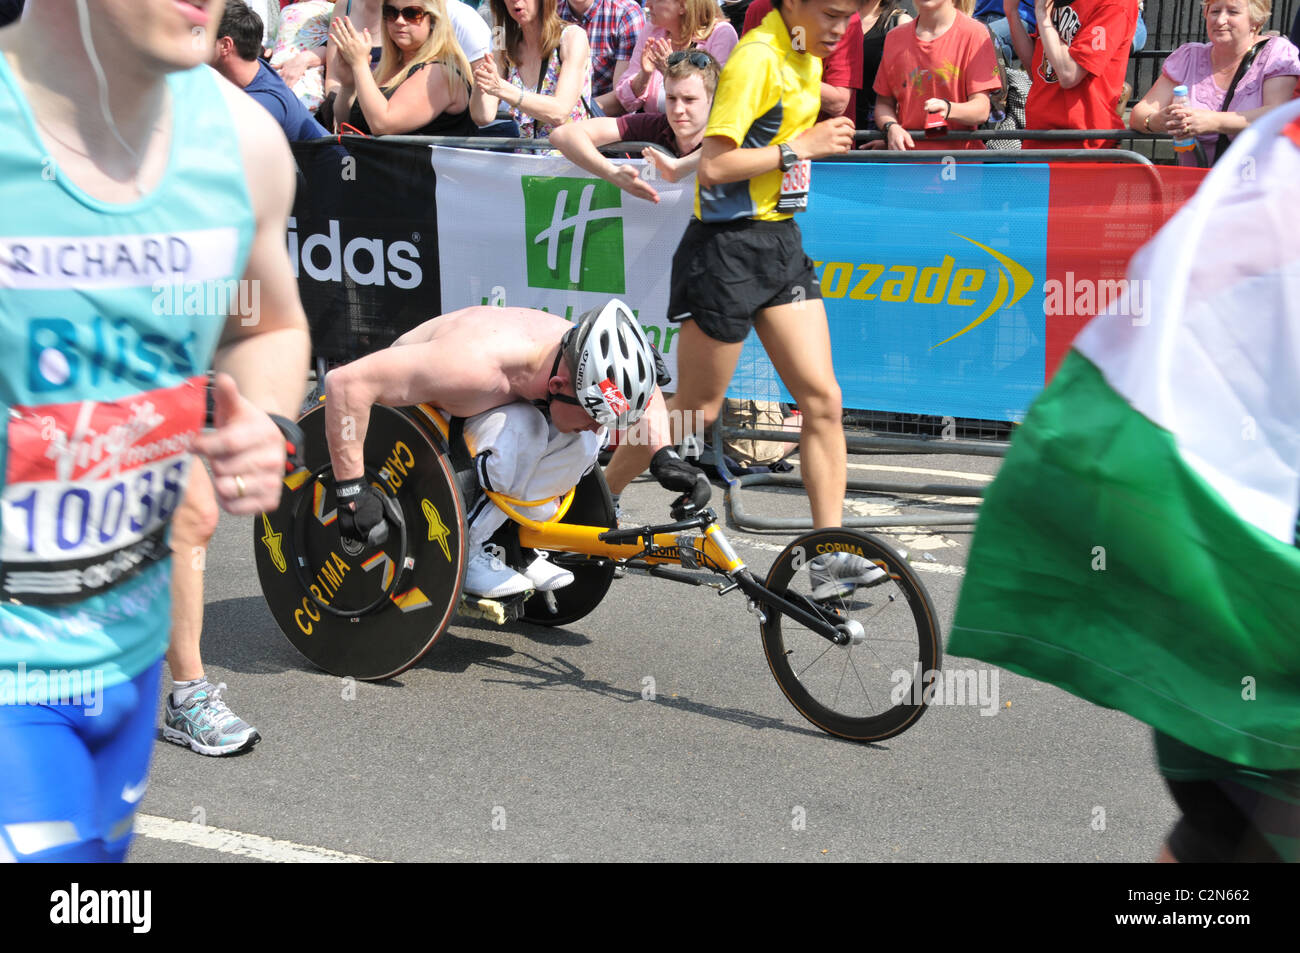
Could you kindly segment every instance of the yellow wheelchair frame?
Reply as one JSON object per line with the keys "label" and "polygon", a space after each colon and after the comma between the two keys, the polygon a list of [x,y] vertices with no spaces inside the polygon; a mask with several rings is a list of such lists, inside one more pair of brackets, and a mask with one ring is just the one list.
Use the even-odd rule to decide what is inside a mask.
{"label": "yellow wheelchair frame", "polygon": [[[711,509],[695,510],[679,499],[671,523],[615,528],[566,521],[579,491],[576,486],[559,499],[525,500],[482,490],[515,524],[520,548],[549,551],[557,562],[592,582],[584,593],[576,581],[566,598],[580,610],[548,617],[521,614],[530,593],[513,598],[513,615],[502,602],[463,595],[465,509],[452,459],[450,426],[438,409],[424,404],[402,410],[384,409],[381,422],[415,460],[419,450],[426,473],[390,473],[391,454],[372,482],[383,494],[400,542],[381,551],[342,551],[329,506],[328,455],[316,448],[314,467],[287,479],[288,497],[258,531],[258,570],[271,610],[290,641],[314,663],[343,676],[370,651],[382,664],[361,678],[386,678],[414,664],[435,642],[455,612],[504,623],[516,619],[556,626],[584,616],[598,604],[619,568],[728,593],[740,589],[757,619],[769,668],[788,700],[812,723],[832,734],[860,742],[880,741],[906,730],[922,715],[929,699],[921,688],[938,670],[942,653],[936,612],[923,585],[905,559],[881,540],[852,529],[813,529],[784,547],[761,582],[731,545]],[[845,552],[883,569],[861,592],[855,583],[818,596],[816,559],[835,559]],[[455,511],[455,552],[444,532],[440,551],[411,533],[413,514],[432,506],[426,491]],[[341,594],[360,579],[372,587],[349,608]],[[323,429],[323,407],[318,406],[301,419],[305,432]],[[543,521],[521,511],[557,502],[556,514]],[[419,617],[438,623],[438,631],[419,630]],[[410,495],[410,486],[424,476],[428,487]],[[384,582],[378,596],[372,599],[376,579]],[[867,682],[882,686],[875,697]]]}

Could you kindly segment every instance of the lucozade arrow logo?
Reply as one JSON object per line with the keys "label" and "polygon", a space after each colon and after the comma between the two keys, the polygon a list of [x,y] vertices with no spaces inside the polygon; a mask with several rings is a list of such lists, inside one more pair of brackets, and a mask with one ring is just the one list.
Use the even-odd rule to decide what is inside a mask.
{"label": "lucozade arrow logo", "polygon": [[949,233],[972,244],[991,255],[999,264],[999,279],[997,291],[988,307],[973,321],[959,331],[932,346],[931,350],[949,342],[973,329],[984,322],[1001,308],[1013,306],[1030,290],[1034,282],[1032,274],[1024,267],[1000,252],[970,238],[954,233]]}

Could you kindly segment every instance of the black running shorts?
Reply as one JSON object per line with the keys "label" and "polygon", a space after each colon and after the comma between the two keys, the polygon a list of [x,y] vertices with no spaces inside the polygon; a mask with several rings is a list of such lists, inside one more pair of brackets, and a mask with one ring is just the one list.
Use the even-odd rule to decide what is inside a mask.
{"label": "black running shorts", "polygon": [[775,222],[749,219],[709,225],[692,218],[673,257],[668,318],[670,322],[693,320],[707,336],[727,344],[744,341],[757,313],[764,309],[802,300],[821,299],[820,285],[811,260],[803,251],[801,231],[793,218]]}

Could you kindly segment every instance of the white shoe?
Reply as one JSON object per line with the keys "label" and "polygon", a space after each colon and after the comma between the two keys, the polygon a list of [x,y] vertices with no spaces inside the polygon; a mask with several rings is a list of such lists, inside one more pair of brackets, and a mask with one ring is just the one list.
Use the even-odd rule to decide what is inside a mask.
{"label": "white shoe", "polygon": [[567,586],[574,582],[574,577],[573,573],[552,563],[544,551],[534,550],[537,558],[524,570],[524,574],[536,590],[543,592],[550,592]]}
{"label": "white shoe", "polygon": [[485,546],[468,561],[463,589],[468,593],[485,598],[496,599],[516,595],[534,588],[534,584],[526,577],[507,566],[501,559],[502,551],[499,547],[490,544]]}
{"label": "white shoe", "polygon": [[813,587],[812,598],[819,601],[849,595],[858,587],[878,584],[887,578],[887,573],[877,565],[859,556],[844,551],[817,557],[808,564]]}

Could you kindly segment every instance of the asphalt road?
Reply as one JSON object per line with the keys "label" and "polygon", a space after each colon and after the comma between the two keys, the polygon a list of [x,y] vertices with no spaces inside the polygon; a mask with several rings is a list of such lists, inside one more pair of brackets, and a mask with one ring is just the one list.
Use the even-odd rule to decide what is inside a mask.
{"label": "asphalt road", "polygon": [[[249,754],[215,760],[159,740],[131,859],[136,862],[332,858],[335,852],[382,861],[496,860],[501,861],[1150,861],[1177,814],[1155,770],[1149,730],[1126,716],[1092,706],[1057,689],[999,670],[996,714],[971,706],[933,706],[911,730],[876,746],[844,742],[816,730],[790,706],[767,669],[756,623],[740,597],[644,577],[619,578],[596,612],[563,629],[459,621],[414,668],[387,682],[348,684],[307,664],[278,630],[260,594],[253,563],[250,521],[224,516],[208,558],[204,655],[210,679],[227,682],[231,708],[260,728],[265,740]],[[948,629],[969,547],[969,527],[883,531],[909,551]],[[855,477],[918,482],[985,483],[997,461],[959,456],[850,457]],[[744,502],[750,512],[789,516],[806,514],[806,498],[791,490],[749,489]],[[642,481],[623,497],[630,519],[664,520],[668,493]],[[727,530],[750,565],[764,570],[789,538]],[[920,512],[940,504],[854,494],[848,507],[857,513]],[[978,661],[945,656],[945,667],[993,670]],[[647,677],[654,679],[654,700],[642,698]]]}

